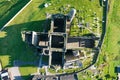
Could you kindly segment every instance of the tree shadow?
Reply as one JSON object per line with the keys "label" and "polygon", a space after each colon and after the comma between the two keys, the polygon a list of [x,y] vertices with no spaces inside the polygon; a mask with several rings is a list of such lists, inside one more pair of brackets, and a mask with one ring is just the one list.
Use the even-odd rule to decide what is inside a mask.
{"label": "tree shadow", "polygon": [[100,7],[101,6],[103,6],[103,0],[99,0]]}
{"label": "tree shadow", "polygon": [[16,76],[14,77],[15,79],[16,80],[23,78],[21,79],[25,80],[32,80],[33,76],[29,75],[24,75],[26,76]]}
{"label": "tree shadow", "polygon": [[39,5],[38,8],[41,9],[45,8],[44,4],[45,5],[47,3],[51,3],[51,0],[46,0],[42,2],[43,3]]}
{"label": "tree shadow", "polygon": [[43,4],[40,4],[38,8],[43,9],[44,8],[44,4],[46,3],[41,3]]}
{"label": "tree shadow", "polygon": [[[34,21],[20,24],[10,25],[12,26],[8,26],[2,31],[5,32],[6,32],[6,36],[1,38],[0,39],[0,57],[2,61],[4,69],[6,67],[12,67],[14,63],[15,59],[16,60],[28,63],[29,64],[31,62],[35,62],[39,60],[39,56],[35,54],[36,50],[36,48],[27,44],[26,43],[22,41],[21,32],[22,31],[35,31],[42,32],[44,30],[44,26],[45,20],[42,20],[38,21]],[[8,56],[8,58],[3,58],[4,56]],[[5,62],[8,61],[8,64]],[[31,64],[30,66],[32,66]],[[34,66],[36,66],[35,64]],[[25,67],[27,67],[26,65]],[[7,59],[9,60],[6,60]]]}

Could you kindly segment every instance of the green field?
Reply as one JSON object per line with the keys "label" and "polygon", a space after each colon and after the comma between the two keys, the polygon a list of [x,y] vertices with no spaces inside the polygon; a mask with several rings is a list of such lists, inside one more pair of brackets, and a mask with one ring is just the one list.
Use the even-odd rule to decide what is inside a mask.
{"label": "green field", "polygon": [[117,76],[114,71],[114,69],[115,67],[120,65],[120,34],[119,36],[120,30],[120,21],[119,23],[120,19],[120,13],[119,15],[120,11],[119,9],[120,7],[120,1],[110,1],[111,6],[110,4],[110,6],[108,18],[108,22],[106,35],[104,43],[102,49],[102,51],[99,58],[98,64],[100,65],[102,63],[107,65],[105,67],[101,67],[101,68],[103,71],[101,77],[104,78],[105,78],[105,75],[108,74],[110,75],[108,79],[109,80],[111,80],[113,77],[113,79]]}
{"label": "green field", "polygon": [[29,0],[23,0],[25,1],[21,0],[9,0],[11,1],[7,0],[0,0],[0,28],[4,25],[17,13]]}
{"label": "green field", "polygon": [[25,80],[29,80],[29,76],[30,78],[31,73],[36,73],[37,69],[36,70],[36,66],[23,66],[19,68],[20,72],[21,72],[22,76]]}
{"label": "green field", "polygon": [[[44,22],[46,18],[46,13],[52,13],[50,14],[61,13],[66,13],[72,8],[74,8],[78,10],[86,10],[86,14],[90,15],[95,12],[96,12],[96,14],[101,20],[102,16],[102,7],[100,7],[100,5],[99,1],[95,0],[61,0],[55,1],[57,0],[33,0],[31,4],[20,13],[4,30],[5,31],[0,32],[0,59],[2,60],[3,66],[4,67],[9,67],[13,66],[13,62],[14,60],[29,61],[34,61],[38,59],[38,56],[35,55],[35,49],[29,46],[25,43],[22,40],[21,35],[21,31],[27,30],[26,31],[30,30],[35,31],[42,31],[44,27]],[[28,75],[36,72],[35,66],[34,68],[31,66],[27,66],[23,67],[20,67],[20,70],[23,76],[27,76]],[[49,7],[45,8],[44,5],[46,2],[52,4]],[[64,10],[65,7],[69,5],[68,4],[70,5],[70,9]],[[86,22],[87,22],[90,20],[91,23],[91,19],[86,18]],[[28,69],[26,72],[26,68]],[[1,20],[4,21],[4,20],[5,19]],[[31,69],[30,71],[28,70]],[[90,11],[92,12],[89,12]]]}

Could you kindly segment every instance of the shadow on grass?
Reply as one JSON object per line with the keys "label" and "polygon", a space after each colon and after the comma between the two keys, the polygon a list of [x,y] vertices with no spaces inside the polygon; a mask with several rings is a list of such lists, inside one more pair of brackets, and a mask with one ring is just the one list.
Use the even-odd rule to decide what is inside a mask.
{"label": "shadow on grass", "polygon": [[0,27],[1,29],[3,25],[4,26],[16,13],[27,4],[30,0],[19,0],[17,3],[12,6],[6,11],[1,15],[0,16]]}
{"label": "shadow on grass", "polygon": [[21,79],[19,78],[22,77],[23,80],[32,80],[33,76],[29,75],[27,75],[25,76],[15,76],[15,80]]}
{"label": "shadow on grass", "polygon": [[101,6],[103,6],[103,0],[99,0],[100,7]]}
{"label": "shadow on grass", "polygon": [[38,8],[43,9],[44,8],[44,4],[46,3],[42,3],[41,6],[40,4]]}
{"label": "shadow on grass", "polygon": [[41,9],[45,8],[45,4],[47,3],[51,3],[51,0],[45,0],[45,2],[44,0],[42,4],[37,7]]}
{"label": "shadow on grass", "polygon": [[[3,67],[9,67],[13,66],[14,61],[17,60],[24,62],[34,62],[38,60],[39,58],[39,56],[35,54],[36,50],[35,48],[30,46],[24,42],[22,41],[21,32],[22,31],[39,31],[39,32],[43,31],[45,22],[46,22],[45,20],[41,20],[39,21],[34,21],[25,23],[12,25],[5,28],[3,31],[6,32],[6,36],[1,38],[0,39],[0,58],[2,58],[2,56],[9,56],[9,58],[4,58],[2,59]],[[8,61],[8,64],[4,62],[7,61]],[[31,66],[33,65],[28,65]],[[25,65],[24,67],[26,67]]]}
{"label": "shadow on grass", "polygon": [[21,77],[25,80],[32,80],[33,76],[29,75],[27,76],[23,76]]}

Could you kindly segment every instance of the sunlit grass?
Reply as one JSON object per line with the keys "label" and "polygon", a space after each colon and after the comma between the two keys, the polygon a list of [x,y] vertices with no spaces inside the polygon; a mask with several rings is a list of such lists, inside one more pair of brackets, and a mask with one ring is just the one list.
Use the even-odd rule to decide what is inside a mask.
{"label": "sunlit grass", "polygon": [[0,59],[2,62],[2,66],[3,68],[7,66],[8,64],[9,66],[9,61],[10,57],[8,55],[2,56],[1,54]]}
{"label": "sunlit grass", "polygon": [[5,31],[1,31],[3,32],[0,32],[0,38],[3,38],[7,36],[7,33]]}
{"label": "sunlit grass", "polygon": [[33,66],[23,66],[19,68],[20,72],[22,75],[23,79],[27,80],[30,76],[32,74],[37,72],[37,67]]}

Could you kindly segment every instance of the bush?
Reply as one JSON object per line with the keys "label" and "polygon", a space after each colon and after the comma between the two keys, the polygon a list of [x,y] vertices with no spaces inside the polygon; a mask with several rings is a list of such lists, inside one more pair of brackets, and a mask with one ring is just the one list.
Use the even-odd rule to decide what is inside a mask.
{"label": "bush", "polygon": [[63,69],[60,69],[56,72],[61,73],[65,72],[64,71]]}
{"label": "bush", "polygon": [[45,69],[40,69],[40,73],[45,73]]}
{"label": "bush", "polygon": [[49,68],[48,71],[51,73],[56,73],[56,70],[54,69]]}

